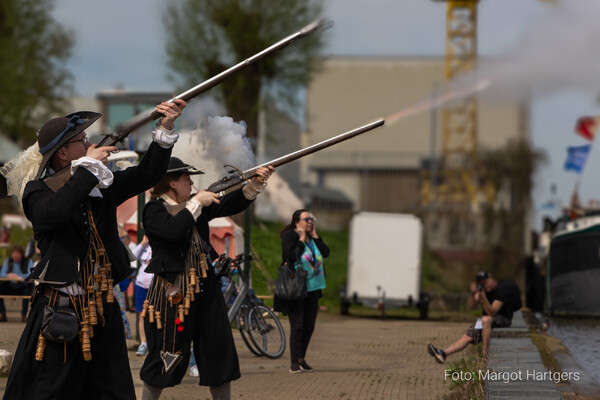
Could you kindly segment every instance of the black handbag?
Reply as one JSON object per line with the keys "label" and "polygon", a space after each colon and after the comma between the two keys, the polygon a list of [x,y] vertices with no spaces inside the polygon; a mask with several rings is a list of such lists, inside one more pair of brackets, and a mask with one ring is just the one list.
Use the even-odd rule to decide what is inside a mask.
{"label": "black handbag", "polygon": [[307,286],[306,282],[308,273],[302,268],[296,270],[286,262],[279,267],[279,269],[275,287],[275,295],[283,300],[290,301],[302,300],[307,297]]}
{"label": "black handbag", "polygon": [[44,338],[49,341],[59,343],[70,343],[77,337],[78,331],[78,319],[74,309],[57,307],[50,305],[45,305],[41,329],[41,333]]}

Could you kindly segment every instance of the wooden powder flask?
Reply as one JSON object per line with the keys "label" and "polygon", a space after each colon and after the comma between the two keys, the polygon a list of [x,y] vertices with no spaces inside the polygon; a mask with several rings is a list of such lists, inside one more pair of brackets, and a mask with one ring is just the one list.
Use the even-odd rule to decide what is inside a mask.
{"label": "wooden powder flask", "polygon": [[87,333],[88,331],[88,336],[89,338],[93,338],[94,334],[93,330],[91,327],[91,319],[89,307],[83,307],[83,319],[82,324],[86,325],[88,328]]}
{"label": "wooden powder flask", "polygon": [[178,310],[179,318],[182,323],[184,322],[184,306],[181,304],[178,305]]}
{"label": "wooden powder flask", "polygon": [[88,326],[87,322],[88,321],[84,322],[81,331],[82,329],[82,349],[83,357],[85,361],[90,361],[92,358],[91,351],[91,347],[89,333],[89,324]]}
{"label": "wooden powder flask", "polygon": [[36,360],[41,362],[43,359],[46,345],[46,341],[40,332],[38,339],[38,340],[35,357]]}
{"label": "wooden powder flask", "polygon": [[108,280],[108,290],[106,299],[107,303],[113,303],[114,301],[114,293],[113,284],[114,280],[111,278],[109,279]]}
{"label": "wooden powder flask", "polygon": [[148,306],[149,318],[149,323],[154,323],[155,321],[155,316],[154,305],[150,305]]}
{"label": "wooden powder flask", "polygon": [[101,266],[98,270],[101,278],[100,289],[103,292],[107,292],[108,290],[108,283],[107,278],[105,272],[106,272],[106,268],[102,267]]}
{"label": "wooden powder flask", "polygon": [[94,326],[98,324],[98,321],[96,311],[95,301],[91,298],[88,302],[89,306],[89,317],[90,325]]}
{"label": "wooden powder flask", "polygon": [[145,319],[148,311],[148,305],[149,301],[146,299],[143,304],[143,308],[140,314],[140,318]]}
{"label": "wooden powder flask", "polygon": [[202,278],[207,278],[207,274],[206,272],[208,269],[208,265],[206,255],[203,253],[201,253],[200,256],[200,262],[201,274]]}
{"label": "wooden powder flask", "polygon": [[155,313],[156,321],[156,327],[158,330],[162,329],[162,324],[161,313],[160,311],[156,311]]}

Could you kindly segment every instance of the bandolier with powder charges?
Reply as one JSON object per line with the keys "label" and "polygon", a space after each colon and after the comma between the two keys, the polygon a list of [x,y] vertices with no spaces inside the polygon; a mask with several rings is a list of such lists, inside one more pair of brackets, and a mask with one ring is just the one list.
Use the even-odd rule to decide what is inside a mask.
{"label": "bandolier with powder charges", "polygon": [[[68,293],[70,305],[73,309],[78,322],[78,335],[82,348],[83,357],[86,362],[92,359],[90,339],[94,337],[94,327],[98,325],[104,326],[104,318],[103,299],[108,303],[114,303],[113,281],[111,274],[111,265],[104,246],[98,232],[91,210],[88,210],[88,217],[90,232],[90,238],[89,247],[82,267],[80,271],[80,283],[83,294]],[[36,354],[36,361],[42,361],[45,352],[46,340],[42,332],[39,333]],[[63,292],[53,288],[50,292],[48,306],[59,307],[58,296],[64,296]]]}

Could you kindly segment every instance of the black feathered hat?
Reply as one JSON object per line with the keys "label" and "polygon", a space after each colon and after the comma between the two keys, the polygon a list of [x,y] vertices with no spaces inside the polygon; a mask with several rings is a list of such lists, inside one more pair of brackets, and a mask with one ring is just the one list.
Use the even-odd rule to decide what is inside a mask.
{"label": "black feathered hat", "polygon": [[88,111],[80,111],[63,117],[54,118],[45,123],[38,131],[38,140],[39,150],[43,157],[37,173],[35,179],[39,179],[43,173],[47,165],[51,158],[58,149],[75,136],[83,131],[94,123],[98,119],[103,115],[101,114]]}

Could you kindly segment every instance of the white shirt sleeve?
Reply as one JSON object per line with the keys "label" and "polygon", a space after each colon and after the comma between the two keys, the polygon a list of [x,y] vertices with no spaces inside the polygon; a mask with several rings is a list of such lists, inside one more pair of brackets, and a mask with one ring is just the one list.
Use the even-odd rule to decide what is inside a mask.
{"label": "white shirt sleeve", "polygon": [[149,245],[148,244],[144,245],[140,243],[139,243],[132,251],[135,257],[141,260],[142,255],[145,250]]}
{"label": "white shirt sleeve", "polygon": [[201,215],[202,207],[201,203],[195,199],[192,199],[188,201],[187,200],[186,207],[192,214],[195,220],[197,220],[200,215]]}
{"label": "white shirt sleeve", "polygon": [[99,181],[98,185],[95,187],[102,189],[108,188],[112,184],[114,176],[111,170],[106,167],[102,162],[93,158],[85,156],[71,162],[71,174],[74,174],[79,167],[83,167],[96,176]]}
{"label": "white shirt sleeve", "polygon": [[168,130],[163,127],[158,122],[152,132],[153,137],[153,141],[157,142],[161,147],[166,149],[171,148],[177,141],[180,135],[174,130]]}
{"label": "white shirt sleeve", "polygon": [[266,188],[267,184],[265,181],[262,185],[254,182],[253,180],[249,180],[246,185],[242,188],[243,193],[247,200],[254,200],[260,192],[261,193]]}

